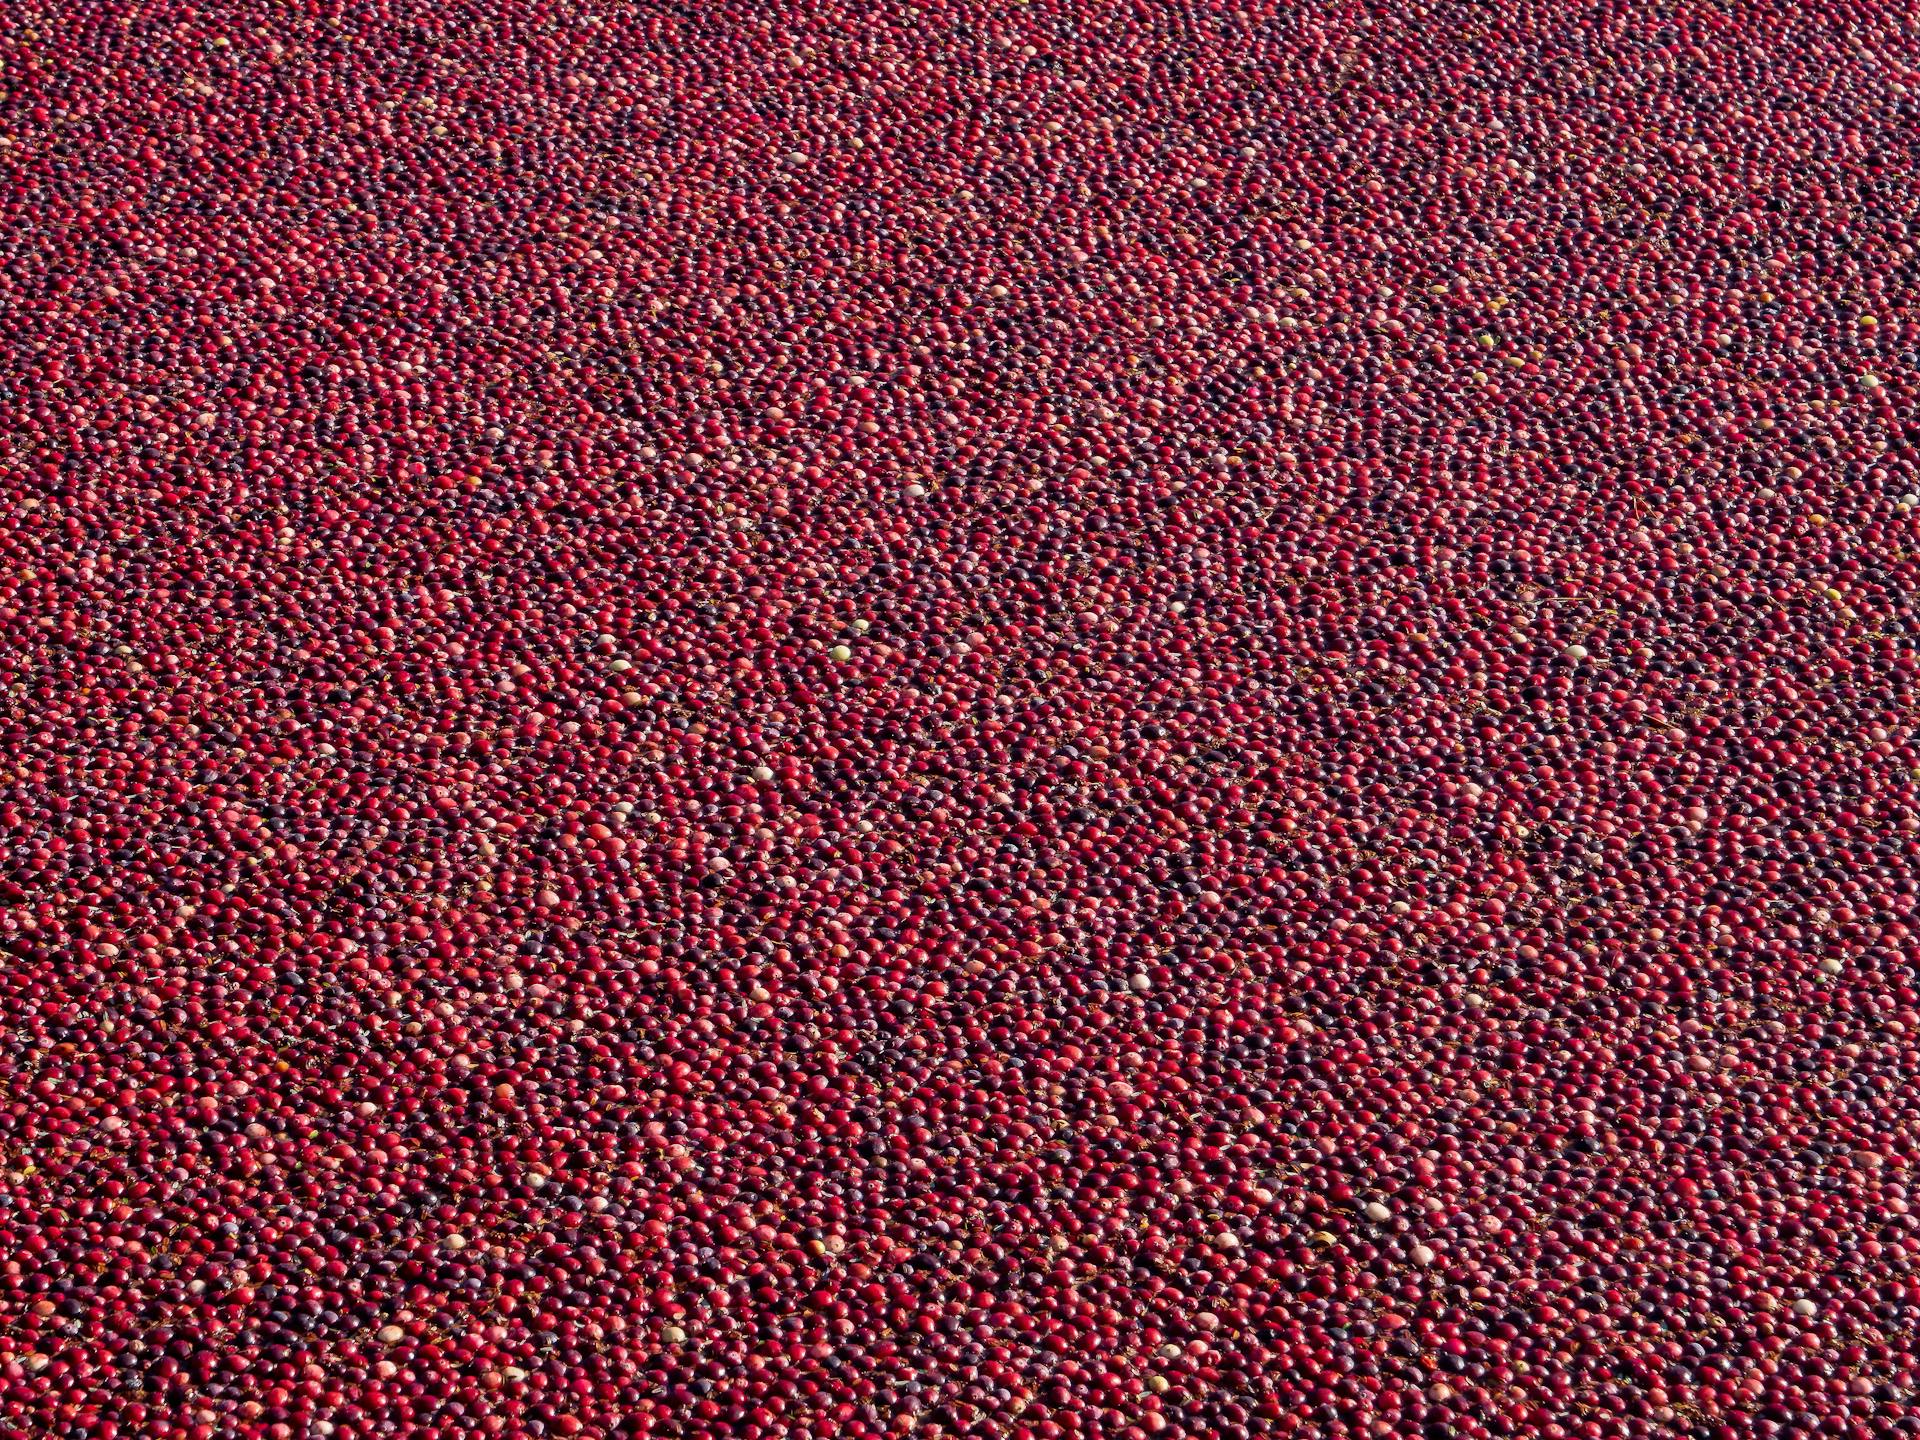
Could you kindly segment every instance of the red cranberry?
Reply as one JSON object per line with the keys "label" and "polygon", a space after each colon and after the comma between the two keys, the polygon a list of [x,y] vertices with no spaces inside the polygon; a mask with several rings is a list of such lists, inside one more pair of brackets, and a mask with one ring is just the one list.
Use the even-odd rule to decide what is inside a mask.
{"label": "red cranberry", "polygon": [[0,648],[0,1417],[23,1435],[353,1440],[381,1437],[1562,1437],[1912,1434],[1916,1121],[1916,462],[1911,133],[1920,65],[1893,16],[1451,5],[1143,7],[1112,22],[1057,0],[874,7],[56,3],[9,13],[4,34]]}

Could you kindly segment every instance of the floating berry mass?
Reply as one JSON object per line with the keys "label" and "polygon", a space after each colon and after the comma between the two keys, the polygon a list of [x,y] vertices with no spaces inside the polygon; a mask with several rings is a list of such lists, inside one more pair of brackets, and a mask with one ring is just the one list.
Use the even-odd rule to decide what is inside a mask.
{"label": "floating berry mass", "polygon": [[173,1440],[580,1436],[1242,1440],[1246,1437],[1877,1437],[1920,1433],[1920,1098],[1916,170],[1920,45],[1897,7],[1774,4],[904,4],[39,0],[0,15],[0,1434]]}

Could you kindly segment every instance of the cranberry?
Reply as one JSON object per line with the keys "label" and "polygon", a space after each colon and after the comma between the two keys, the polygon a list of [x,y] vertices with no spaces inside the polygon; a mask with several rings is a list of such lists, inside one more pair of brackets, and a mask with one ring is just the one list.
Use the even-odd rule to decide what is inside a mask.
{"label": "cranberry", "polygon": [[417,1437],[1582,1437],[1912,1433],[1919,1071],[1915,341],[1911,147],[1920,57],[1892,11],[1453,5],[849,6],[51,2],[2,22],[0,388],[0,1417],[19,1434],[323,1440]]}

